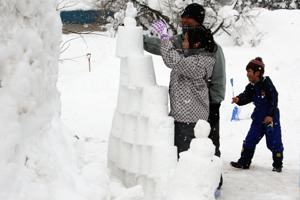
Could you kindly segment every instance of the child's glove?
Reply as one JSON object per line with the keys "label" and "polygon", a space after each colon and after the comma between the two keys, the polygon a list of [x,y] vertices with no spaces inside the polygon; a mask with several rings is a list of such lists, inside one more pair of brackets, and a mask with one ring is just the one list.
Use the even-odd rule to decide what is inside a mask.
{"label": "child's glove", "polygon": [[152,26],[154,30],[159,36],[161,40],[168,40],[170,38],[167,31],[167,26],[165,22],[161,20],[157,21],[152,24]]}
{"label": "child's glove", "polygon": [[267,126],[269,126],[273,127],[273,118],[270,116],[266,116],[264,119],[263,123]]}

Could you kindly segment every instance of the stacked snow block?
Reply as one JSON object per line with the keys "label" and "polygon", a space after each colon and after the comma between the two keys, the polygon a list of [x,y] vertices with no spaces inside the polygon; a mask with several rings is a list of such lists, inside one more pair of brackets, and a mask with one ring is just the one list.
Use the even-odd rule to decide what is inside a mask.
{"label": "stacked snow block", "polygon": [[168,88],[157,85],[153,66],[152,57],[148,55],[143,55],[143,48],[142,27],[136,27],[134,19],[127,16],[125,19],[125,26],[119,28],[117,38],[117,42],[116,55],[121,58],[120,67],[120,79],[118,101],[114,116],[109,140],[108,153],[108,166],[112,176],[118,178],[125,186],[130,187],[140,184],[144,188],[145,199],[154,200],[163,198],[163,192],[167,186],[167,182],[171,172],[175,169],[177,162],[177,149],[174,145],[174,119],[168,115]]}

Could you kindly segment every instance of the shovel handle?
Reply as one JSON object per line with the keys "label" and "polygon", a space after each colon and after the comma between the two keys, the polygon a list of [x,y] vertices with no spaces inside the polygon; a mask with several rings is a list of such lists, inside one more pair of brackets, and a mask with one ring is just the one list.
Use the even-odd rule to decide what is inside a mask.
{"label": "shovel handle", "polygon": [[234,93],[234,89],[233,78],[231,78],[230,81],[232,88],[232,96],[235,97]]}

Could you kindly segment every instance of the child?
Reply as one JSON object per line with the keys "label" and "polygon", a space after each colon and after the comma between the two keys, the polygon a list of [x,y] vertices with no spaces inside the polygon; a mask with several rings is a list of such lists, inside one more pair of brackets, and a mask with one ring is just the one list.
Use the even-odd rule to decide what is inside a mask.
{"label": "child", "polygon": [[278,94],[271,80],[268,76],[263,77],[265,67],[262,58],[258,57],[249,62],[246,68],[247,72],[247,76],[250,82],[246,87],[244,92],[237,96],[232,98],[232,103],[235,103],[239,105],[244,105],[253,102],[255,106],[255,108],[251,116],[252,122],[250,129],[244,141],[240,159],[236,162],[231,162],[231,165],[236,168],[249,169],[255,150],[256,145],[258,144],[261,138],[265,135],[268,149],[272,151],[273,157],[273,171],[278,172],[282,172],[283,148],[281,137],[281,131],[279,110],[277,106],[278,102]]}
{"label": "child", "polygon": [[[163,60],[166,66],[172,69],[171,71],[169,88],[170,106],[170,113],[169,115],[173,117],[175,121],[175,145],[178,150],[178,154],[189,149],[190,143],[194,136],[194,128],[197,121],[201,119],[204,120],[208,120],[209,116],[209,90],[208,83],[213,71],[216,60],[212,47],[216,47],[211,45],[204,46],[202,45],[199,37],[195,37],[195,34],[189,35],[188,30],[183,37],[182,47],[185,51],[178,51],[172,40],[168,34],[166,24],[162,21],[158,21],[153,24],[154,31],[159,34],[161,41],[161,49],[160,49]],[[207,34],[211,36],[205,36],[213,42],[213,37],[210,31],[207,30]],[[199,34],[201,29],[193,30]]]}

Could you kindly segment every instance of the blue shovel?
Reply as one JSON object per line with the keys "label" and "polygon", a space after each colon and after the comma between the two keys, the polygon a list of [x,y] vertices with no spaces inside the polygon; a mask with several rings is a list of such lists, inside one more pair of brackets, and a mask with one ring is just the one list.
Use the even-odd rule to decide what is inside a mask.
{"label": "blue shovel", "polygon": [[[239,112],[238,106],[234,106],[232,113],[231,120],[231,121],[236,120],[234,121],[239,120],[238,114]],[[232,96],[234,97],[235,96],[234,93],[234,89],[233,78],[231,78],[230,81],[232,88]]]}

